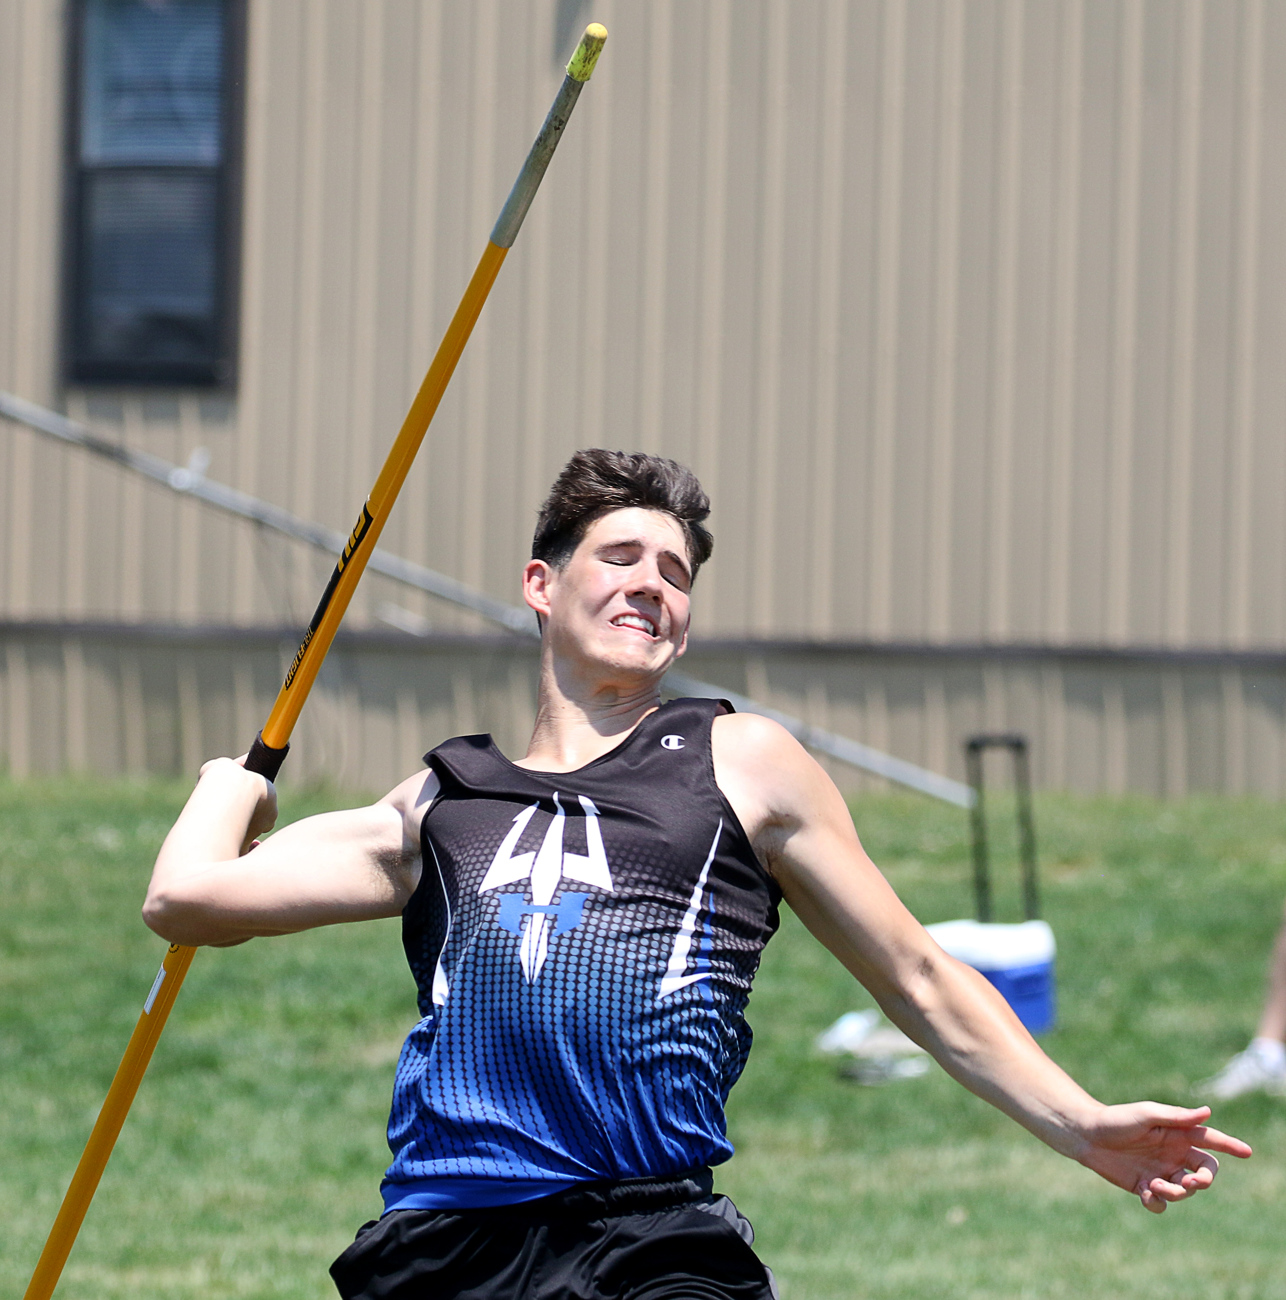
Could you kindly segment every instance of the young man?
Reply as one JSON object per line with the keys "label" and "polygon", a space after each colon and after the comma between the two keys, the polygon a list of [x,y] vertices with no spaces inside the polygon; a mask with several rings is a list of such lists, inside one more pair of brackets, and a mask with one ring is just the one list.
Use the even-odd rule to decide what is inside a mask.
{"label": "young man", "polygon": [[157,860],[143,915],[162,937],[186,944],[226,944],[343,921],[400,915],[423,1017],[404,1045],[394,1086],[384,1217],[366,1226],[331,1271],[345,1298],[480,1297],[760,1300],[773,1294],[770,1276],[750,1248],[751,1230],[727,1199],[713,1196],[709,1166],[729,1157],[722,1107],[750,1047],[742,1012],[781,897],[873,994],[886,1013],[961,1082],[1050,1144],[1158,1211],[1211,1185],[1220,1152],[1249,1156],[1247,1145],[1204,1125],[1208,1109],[1098,1104],[1043,1054],[987,980],[941,953],[865,855],[841,796],[814,760],[777,724],[700,699],[660,704],[660,679],[686,646],[692,581],[711,551],[707,499],[688,470],[660,458],[590,449],[571,459],[542,509],[522,589],[543,630],[538,713],[527,754],[510,762],[485,735],[449,740],[427,756],[428,772],[415,774],[374,806],[297,821],[241,857],[276,817],[272,786],[226,758],[209,763]]}

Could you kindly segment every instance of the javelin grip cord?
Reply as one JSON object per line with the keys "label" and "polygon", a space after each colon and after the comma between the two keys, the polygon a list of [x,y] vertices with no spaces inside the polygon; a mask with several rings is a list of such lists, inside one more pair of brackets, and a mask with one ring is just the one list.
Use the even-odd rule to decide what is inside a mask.
{"label": "javelin grip cord", "polygon": [[289,742],[279,748],[271,747],[264,743],[262,730],[257,735],[244,761],[244,767],[248,770],[264,776],[269,782],[275,780],[290,749]]}

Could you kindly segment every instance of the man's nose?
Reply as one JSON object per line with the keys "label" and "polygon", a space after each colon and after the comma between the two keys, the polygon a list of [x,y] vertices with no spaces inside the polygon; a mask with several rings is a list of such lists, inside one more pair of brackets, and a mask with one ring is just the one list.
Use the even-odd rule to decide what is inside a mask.
{"label": "man's nose", "polygon": [[638,566],[634,576],[635,580],[629,594],[644,596],[653,599],[659,600],[661,595],[663,579],[655,563],[649,563],[645,561]]}

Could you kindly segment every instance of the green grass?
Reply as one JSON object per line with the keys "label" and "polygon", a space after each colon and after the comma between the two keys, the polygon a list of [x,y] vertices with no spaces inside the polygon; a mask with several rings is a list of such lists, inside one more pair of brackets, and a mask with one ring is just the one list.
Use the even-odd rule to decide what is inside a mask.
{"label": "green grass", "polygon": [[[1158,1219],[1080,1168],[1060,1159],[936,1071],[922,1079],[868,1090],[846,1082],[810,1043],[841,1012],[870,1002],[788,913],[766,956],[751,1009],[757,1048],[729,1109],[738,1156],[720,1172],[720,1184],[758,1225],[760,1251],[780,1276],[785,1300],[869,1297],[1114,1297],[1143,1291],[1244,1298],[1284,1295],[1279,1208],[1286,1185],[1286,1102],[1257,1097],[1223,1106],[1216,1121],[1257,1146],[1251,1163],[1227,1162],[1215,1191]],[[385,1113],[397,1045],[416,1014],[395,923],[378,923],[199,953],[58,1291],[73,1300],[333,1296],[325,1266],[378,1207]],[[1200,799],[1178,804],[1045,797],[1037,805],[1046,913],[1059,938],[1060,1025],[1046,1049],[1104,1099],[1190,1100],[1190,1084],[1246,1043],[1262,994],[1263,967],[1286,890],[1286,807]],[[0,785],[0,1296],[20,1296],[163,951],[136,913],[154,852],[184,793],[173,785]],[[925,800],[887,796],[853,805],[865,843],[918,915],[927,922],[969,913],[964,818]],[[319,792],[285,799],[288,818],[334,802]],[[999,905],[1013,911],[1016,891],[1006,873]]]}

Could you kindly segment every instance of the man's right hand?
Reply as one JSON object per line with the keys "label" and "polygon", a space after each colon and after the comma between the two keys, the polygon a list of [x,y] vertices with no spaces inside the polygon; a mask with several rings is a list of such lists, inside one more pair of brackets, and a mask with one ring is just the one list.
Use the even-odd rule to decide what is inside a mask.
{"label": "man's right hand", "polygon": [[242,841],[241,854],[247,853],[257,842],[258,837],[271,831],[275,825],[278,812],[276,789],[272,781],[260,774],[246,771],[244,767],[247,755],[243,754],[234,760],[223,757],[209,760],[202,765],[199,775],[199,784],[209,779],[210,784],[221,788],[211,792],[217,799],[225,792],[232,804],[229,814],[235,818],[238,809],[244,806],[253,789],[254,802]]}

